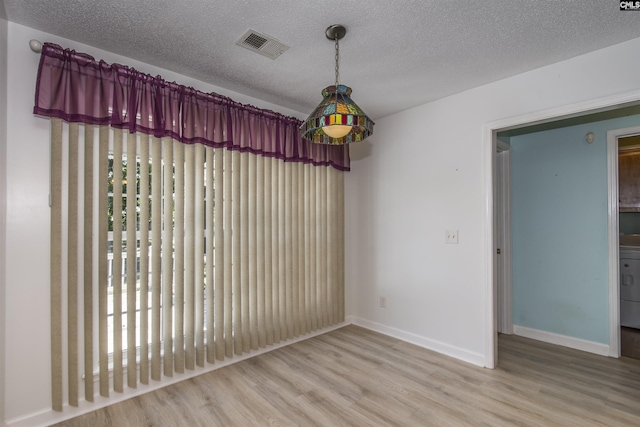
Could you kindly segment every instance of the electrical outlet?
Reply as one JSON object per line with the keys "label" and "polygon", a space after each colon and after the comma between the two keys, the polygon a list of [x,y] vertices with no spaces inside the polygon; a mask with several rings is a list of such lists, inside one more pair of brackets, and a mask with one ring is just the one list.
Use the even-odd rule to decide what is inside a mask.
{"label": "electrical outlet", "polygon": [[379,302],[379,306],[382,308],[386,308],[386,297],[380,297]]}
{"label": "electrical outlet", "polygon": [[458,244],[458,230],[446,230],[446,237],[445,242],[449,244]]}

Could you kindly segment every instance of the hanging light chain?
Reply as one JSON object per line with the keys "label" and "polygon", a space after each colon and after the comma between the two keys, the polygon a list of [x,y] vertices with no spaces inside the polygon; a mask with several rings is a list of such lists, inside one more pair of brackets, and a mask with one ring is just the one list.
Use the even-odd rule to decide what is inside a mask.
{"label": "hanging light chain", "polygon": [[335,40],[335,89],[337,92],[337,88],[339,83],[339,39],[337,34],[336,33]]}

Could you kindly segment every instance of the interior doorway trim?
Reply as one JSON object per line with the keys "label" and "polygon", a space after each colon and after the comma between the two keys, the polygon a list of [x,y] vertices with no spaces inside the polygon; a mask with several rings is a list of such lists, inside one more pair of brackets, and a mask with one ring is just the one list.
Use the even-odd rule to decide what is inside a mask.
{"label": "interior doorway trim", "polygon": [[494,209],[493,204],[494,196],[493,191],[495,171],[495,153],[497,149],[497,132],[532,125],[599,112],[640,104],[640,89],[628,92],[540,111],[486,123],[483,127],[483,180],[485,209],[484,214],[484,254],[483,259],[485,275],[483,280],[484,298],[484,345],[485,367],[492,369],[497,366],[497,290],[495,284],[494,260],[496,249],[494,238]]}
{"label": "interior doorway trim", "polygon": [[640,134],[640,126],[612,130],[607,132],[607,164],[608,186],[608,221],[609,273],[608,277],[609,283],[609,334],[610,338],[609,357],[620,357],[621,352],[620,341],[620,299],[619,288],[620,284],[619,263],[619,242],[618,169],[618,138]]}

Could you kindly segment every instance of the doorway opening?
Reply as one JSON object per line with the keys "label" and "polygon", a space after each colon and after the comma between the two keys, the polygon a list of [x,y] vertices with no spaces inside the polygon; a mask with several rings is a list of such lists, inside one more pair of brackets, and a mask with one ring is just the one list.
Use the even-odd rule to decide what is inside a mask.
{"label": "doorway opening", "polygon": [[620,355],[633,358],[640,359],[640,134],[631,136],[627,134],[634,133],[632,129],[622,129],[611,134],[612,151],[617,150],[617,160],[618,222],[619,250],[620,328]]}
{"label": "doorway opening", "polygon": [[[510,241],[510,227],[503,227],[508,221],[510,213],[508,207],[499,205],[505,201],[504,193],[509,187],[509,173],[507,160],[507,174],[505,179],[504,158],[509,158],[508,149],[504,149],[504,136],[508,136],[530,132],[557,128],[609,118],[622,117],[640,112],[640,97],[637,93],[613,99],[594,101],[588,104],[581,104],[491,123],[485,126],[485,159],[488,182],[487,195],[487,207],[490,214],[487,220],[488,238],[489,242],[486,253],[488,275],[486,285],[488,289],[486,304],[488,308],[486,320],[487,327],[486,344],[486,367],[493,367],[497,366],[497,333],[513,333],[513,322],[509,312],[511,308],[509,292],[511,286],[510,261],[503,263],[511,256]],[[619,350],[619,333],[610,333],[610,342],[593,348],[586,347],[581,349],[601,354],[605,351],[608,355],[616,357]],[[614,235],[616,242],[614,258],[618,259],[617,242],[618,232],[616,228]],[[544,341],[553,342],[553,334],[542,337]],[[618,305],[619,299],[613,301],[610,295],[609,306]],[[614,322],[619,330],[619,317],[616,308],[615,314],[618,319]],[[585,344],[579,338],[576,342],[579,347]],[[616,281],[619,273],[615,272]]]}

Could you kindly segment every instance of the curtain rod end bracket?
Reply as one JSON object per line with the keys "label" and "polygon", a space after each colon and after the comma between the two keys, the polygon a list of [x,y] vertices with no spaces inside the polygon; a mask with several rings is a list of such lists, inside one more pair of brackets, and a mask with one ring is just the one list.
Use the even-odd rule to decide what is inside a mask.
{"label": "curtain rod end bracket", "polygon": [[33,39],[29,41],[29,45],[32,51],[36,53],[41,53],[43,44],[39,41],[35,39]]}

